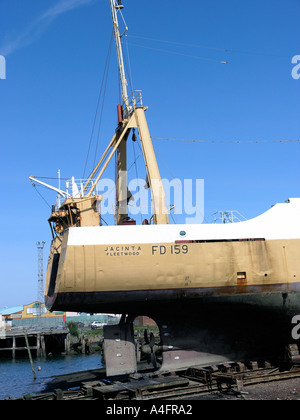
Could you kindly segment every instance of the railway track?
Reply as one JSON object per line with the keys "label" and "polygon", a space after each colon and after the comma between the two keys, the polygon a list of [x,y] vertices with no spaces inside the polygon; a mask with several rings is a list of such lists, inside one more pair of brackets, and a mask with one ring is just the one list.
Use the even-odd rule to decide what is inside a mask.
{"label": "railway track", "polygon": [[126,377],[109,380],[100,375],[99,379],[83,382],[73,389],[56,389],[51,392],[33,396],[27,395],[20,399],[41,400],[91,400],[114,401],[149,401],[186,400],[212,394],[231,393],[242,395],[248,386],[253,385],[300,378],[300,364],[294,363],[285,364],[285,366],[273,366],[268,362],[264,361],[227,363],[216,366],[190,368],[185,371],[156,375],[152,373],[130,375]]}

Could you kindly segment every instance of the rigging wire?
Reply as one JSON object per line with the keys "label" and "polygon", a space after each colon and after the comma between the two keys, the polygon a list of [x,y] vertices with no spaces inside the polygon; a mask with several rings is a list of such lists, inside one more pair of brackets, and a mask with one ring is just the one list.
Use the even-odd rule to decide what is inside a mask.
{"label": "rigging wire", "polygon": [[103,97],[101,110],[99,122],[97,139],[94,157],[94,162],[93,166],[95,167],[96,163],[98,147],[99,143],[101,126],[102,122],[103,113],[104,107],[104,103],[106,95],[107,84],[109,72],[110,57],[109,55],[109,60],[107,70],[105,82],[104,91]]}
{"label": "rigging wire", "polygon": [[36,185],[34,184],[32,184],[35,190],[42,199],[51,210],[52,207],[48,202],[39,191]]}
{"label": "rigging wire", "polygon": [[[208,223],[207,218],[206,220],[205,216],[194,204],[192,197],[189,195],[184,191],[183,192],[185,197],[189,199],[192,204],[195,208],[196,210],[201,216],[206,223]],[[175,176],[172,172],[170,168],[168,166],[164,161],[158,152],[156,150],[156,154],[164,165],[170,174],[173,178],[173,180],[178,181],[178,178],[175,178]],[[174,220],[174,219],[172,220],[176,223]]]}
{"label": "rigging wire", "polygon": [[[133,92],[133,86],[132,75],[131,64],[129,52],[127,37],[127,34],[125,37],[125,43],[127,55],[127,60],[125,56],[125,64],[127,72],[127,73],[129,76],[129,80],[131,92]],[[127,62],[128,60],[128,64]]]}
{"label": "rigging wire", "polygon": [[142,156],[142,151],[135,159],[133,163],[132,163],[128,169],[128,173],[130,171],[132,167],[136,164],[137,160]]}
{"label": "rigging wire", "polygon": [[177,51],[173,51],[164,49],[147,46],[142,45],[133,43],[130,42],[129,45],[133,45],[134,46],[152,50],[170,54],[178,55],[196,59],[207,61],[214,62],[221,64],[228,64],[228,61],[223,60],[219,60],[205,57],[183,53]]}
{"label": "rigging wire", "polygon": [[[113,32],[112,32],[105,65],[100,90],[97,103],[96,110],[95,114],[92,128],[92,132],[90,138],[85,164],[82,178],[84,179],[91,148],[93,138],[97,119],[102,93],[104,82],[105,79],[105,90],[106,92],[106,87],[108,75],[108,72],[110,60],[112,48],[113,34]],[[102,117],[104,99],[103,97],[101,114],[98,132],[97,142],[96,149],[97,151],[99,139],[99,134]],[[104,95],[105,97],[105,92]]]}
{"label": "rigging wire", "polygon": [[[178,177],[177,179],[171,170],[165,162],[157,151],[156,150],[156,154],[165,167],[170,174],[173,180],[178,181]],[[207,223],[207,218],[206,220],[205,216],[194,204],[192,197],[190,197],[185,191],[184,193],[185,197],[187,197],[195,208],[196,208],[196,210],[201,216],[206,223]],[[175,215],[176,218],[176,214],[174,211],[174,216],[173,215],[171,212],[169,214],[171,217],[175,225],[176,223],[177,225],[177,220],[173,219]],[[139,149],[140,147],[141,154],[143,153],[142,150],[140,143],[138,143]]]}
{"label": "rigging wire", "polygon": [[200,45],[198,44],[193,44],[173,41],[147,37],[129,34],[126,36],[133,38],[144,40],[157,42],[175,45],[195,48],[212,50],[224,52],[229,53],[238,53],[255,55],[269,57],[289,57],[288,55],[269,53],[258,52],[245,50],[239,50],[224,48]]}
{"label": "rigging wire", "polygon": [[191,142],[194,143],[222,143],[243,144],[258,144],[267,143],[265,144],[272,143],[283,143],[300,142],[300,139],[290,140],[292,139],[274,140],[210,140],[190,139],[170,138],[150,137],[153,139],[151,140],[170,141]]}
{"label": "rigging wire", "polygon": [[150,41],[152,41],[164,43],[189,47],[214,50],[225,52],[231,51],[230,50],[223,48],[219,48],[208,46],[204,46],[196,44],[192,44],[180,42],[173,41],[167,40],[162,40],[160,39],[147,37],[129,34],[128,33],[128,37],[140,39]]}

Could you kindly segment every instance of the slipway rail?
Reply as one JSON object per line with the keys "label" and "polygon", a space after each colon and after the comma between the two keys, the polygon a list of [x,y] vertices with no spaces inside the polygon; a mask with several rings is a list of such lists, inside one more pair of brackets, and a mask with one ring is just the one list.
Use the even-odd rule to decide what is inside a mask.
{"label": "slipway rail", "polygon": [[57,378],[58,382],[53,381],[52,386],[62,386],[39,395],[26,395],[18,399],[27,400],[81,400],[124,401],[175,400],[185,400],[202,396],[214,394],[229,393],[242,396],[248,386],[300,378],[300,363],[288,363],[284,365],[273,366],[267,361],[257,361],[227,363],[215,366],[201,367],[196,366],[181,372],[171,372],[159,375],[145,372],[132,375],[106,379],[104,369],[93,371],[76,373]]}

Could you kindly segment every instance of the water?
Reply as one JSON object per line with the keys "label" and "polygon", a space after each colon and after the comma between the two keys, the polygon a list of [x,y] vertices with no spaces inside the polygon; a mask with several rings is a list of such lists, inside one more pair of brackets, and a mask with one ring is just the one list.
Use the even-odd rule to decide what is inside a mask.
{"label": "water", "polygon": [[[35,395],[41,393],[45,390],[47,383],[51,381],[51,377],[70,373],[94,369],[102,368],[101,357],[99,353],[87,355],[82,354],[66,356],[53,356],[46,359],[34,359],[33,361],[37,380],[34,379],[30,363],[28,358],[21,358],[14,360],[6,360],[0,359],[0,400],[4,400],[9,396],[13,398],[20,398],[27,394]],[[42,369],[38,372],[38,366]]]}

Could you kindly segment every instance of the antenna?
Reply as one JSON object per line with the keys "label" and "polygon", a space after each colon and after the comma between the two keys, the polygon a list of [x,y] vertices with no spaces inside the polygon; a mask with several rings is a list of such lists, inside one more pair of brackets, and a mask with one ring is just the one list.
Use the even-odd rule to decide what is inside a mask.
{"label": "antenna", "polygon": [[[59,168],[58,173],[58,190],[61,190],[61,182],[60,177],[61,179],[61,172]],[[58,194],[57,197],[57,209],[59,209],[61,204],[60,194]]]}
{"label": "antenna", "polygon": [[37,242],[36,244],[38,251],[38,304],[37,317],[41,317],[42,313],[42,305],[44,301],[44,289],[43,268],[43,251],[45,243],[46,242]]}
{"label": "antenna", "polygon": [[122,12],[121,11],[124,7],[121,2],[121,0],[110,0],[112,17],[113,21],[113,25],[117,54],[118,61],[119,71],[121,86],[122,98],[125,108],[125,118],[130,114],[131,108],[129,104],[129,100],[127,90],[127,85],[128,85],[125,74],[125,70],[124,63],[122,45],[121,40],[125,33],[127,32],[128,28],[123,18],[125,25],[125,30],[121,35],[120,32],[118,18],[117,14]]}
{"label": "antenna", "polygon": [[226,211],[222,210],[213,214],[214,218],[213,222],[211,223],[220,223],[224,224],[229,223],[234,223],[244,221],[248,220],[242,215],[242,214],[235,210]]}

